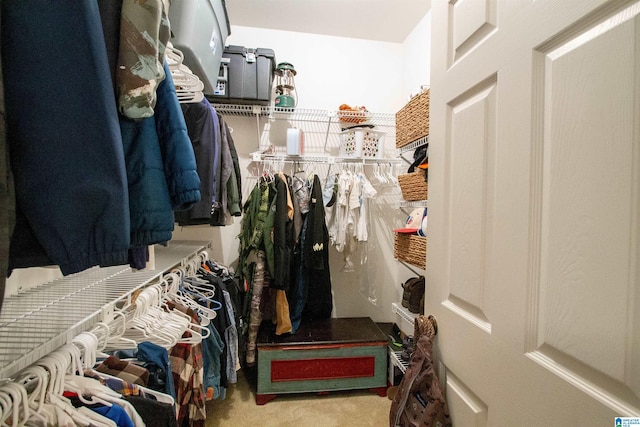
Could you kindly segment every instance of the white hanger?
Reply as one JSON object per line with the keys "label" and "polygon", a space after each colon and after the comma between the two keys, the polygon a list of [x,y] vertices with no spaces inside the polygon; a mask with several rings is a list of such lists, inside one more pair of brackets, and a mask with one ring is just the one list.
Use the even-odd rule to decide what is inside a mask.
{"label": "white hanger", "polygon": [[[156,397],[157,401],[164,403],[167,403],[172,405],[176,402],[171,395],[154,390],[148,388],[138,384],[134,384],[134,386],[140,389],[146,394],[152,395]],[[98,377],[114,379],[120,381],[124,381],[120,378],[106,373],[99,372],[94,370],[90,370],[91,373]]]}
{"label": "white hanger", "polygon": [[47,355],[36,362],[36,365],[43,367],[49,373],[49,380],[47,384],[46,395],[46,402],[54,405],[71,417],[76,424],[87,427],[93,424],[92,419],[88,417],[73,406],[68,399],[62,396],[62,390],[58,383],[62,384],[60,377],[65,374],[61,370],[60,361],[53,357]]}
{"label": "white hanger", "polygon": [[44,412],[43,407],[45,404],[45,396],[46,389],[45,385],[47,381],[47,373],[45,369],[39,366],[32,365],[21,371],[16,382],[22,385],[25,389],[32,388],[28,398],[28,404],[31,411],[29,417],[30,419],[35,418],[40,420],[47,424],[48,424],[47,418],[41,414]]}
{"label": "white hanger", "polygon": [[398,183],[397,177],[395,175],[394,169],[395,169],[391,163],[388,164],[387,176],[388,180],[391,185],[397,185]]}
{"label": "white hanger", "polygon": [[84,369],[89,369],[96,365],[99,341],[98,337],[89,330],[78,335],[72,339],[72,343],[79,347],[82,352],[82,364]]}
{"label": "white hanger", "polygon": [[3,415],[0,421],[2,426],[9,426],[4,422],[12,415],[12,427],[23,427],[30,415],[30,410],[28,404],[28,398],[26,390],[18,384],[10,381],[8,381],[0,385],[0,393],[10,397],[10,404],[9,409],[4,411]]}
{"label": "white hanger", "polygon": [[174,67],[178,67],[179,65],[183,63],[184,57],[183,52],[173,47],[173,45],[169,42],[166,47],[165,53],[165,57],[170,68]]}
{"label": "white hanger", "polygon": [[127,327],[127,322],[126,315],[121,311],[115,311],[113,319],[107,326],[109,331],[105,344],[102,350],[132,349],[137,349],[137,342],[129,338],[122,337]]}
{"label": "white hanger", "polygon": [[181,51],[168,44],[166,51],[166,58],[174,84],[177,97],[180,103],[192,103],[201,102],[204,98],[203,90],[204,84],[197,75],[196,75],[183,63],[184,55]]}
{"label": "white hanger", "polygon": [[157,284],[144,289],[138,296],[135,302],[135,309],[127,319],[127,327],[124,332],[123,337],[129,338],[138,341],[144,340],[149,341],[167,348],[171,348],[175,345],[189,325],[187,320],[170,312],[166,312],[160,309],[162,288]]}

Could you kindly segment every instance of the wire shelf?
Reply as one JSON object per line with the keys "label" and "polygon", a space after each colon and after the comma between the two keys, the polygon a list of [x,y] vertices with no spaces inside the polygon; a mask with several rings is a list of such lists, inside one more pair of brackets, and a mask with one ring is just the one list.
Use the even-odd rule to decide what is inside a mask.
{"label": "wire shelf", "polygon": [[[271,106],[249,105],[221,104],[212,104],[217,113],[224,115],[245,116],[268,116],[271,120],[303,121],[326,123],[339,123],[337,112],[333,110],[310,109],[294,108],[279,108]],[[395,114],[391,113],[376,113],[366,112],[366,124],[383,127],[395,127]],[[343,118],[347,117],[351,113],[342,111],[339,113]]]}
{"label": "wire shelf", "polygon": [[398,155],[400,156],[405,153],[410,151],[414,151],[418,148],[423,146],[429,143],[429,138],[430,137],[426,136],[421,138],[402,147],[398,148]]}
{"label": "wire shelf", "polygon": [[206,247],[209,242],[171,241],[167,247],[157,246],[155,250],[155,270],[134,271],[127,266],[119,266],[103,268],[96,267],[49,282],[7,298],[4,302],[0,316],[0,378],[8,378],[32,364],[42,357],[68,342],[78,334],[91,328],[101,321],[117,301],[127,298],[136,290],[159,279],[163,273],[175,267],[184,265],[185,261]]}
{"label": "wire shelf", "polygon": [[402,321],[398,325],[403,332],[408,335],[413,335],[415,323],[415,319],[418,315],[408,311],[405,307],[398,303],[392,303],[392,310]]}
{"label": "wire shelf", "polygon": [[399,163],[403,160],[396,158],[366,158],[344,157],[339,157],[327,155],[308,155],[296,156],[277,153],[276,154],[272,154],[257,152],[252,152],[251,157],[252,161],[267,161],[293,163],[325,163],[329,164],[344,163],[351,163],[368,165],[383,164],[389,163],[392,164]]}
{"label": "wire shelf", "polygon": [[393,365],[398,367],[403,374],[407,372],[406,371],[409,365],[409,361],[404,361],[401,357],[402,351],[390,351],[390,354],[391,362]]}
{"label": "wire shelf", "polygon": [[410,201],[402,200],[398,202],[398,206],[400,209],[405,208],[414,208],[427,207],[428,203],[428,200]]}

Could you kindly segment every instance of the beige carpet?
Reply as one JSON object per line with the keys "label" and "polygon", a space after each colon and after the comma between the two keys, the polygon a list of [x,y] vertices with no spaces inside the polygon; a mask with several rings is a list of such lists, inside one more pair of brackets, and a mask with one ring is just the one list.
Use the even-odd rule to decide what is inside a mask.
{"label": "beige carpet", "polygon": [[207,427],[286,427],[290,426],[303,427],[321,426],[326,427],[381,427],[388,426],[389,413],[391,400],[365,390],[333,392],[321,395],[314,393],[280,395],[271,402],[260,406],[255,403],[255,388],[240,370],[237,384],[229,386],[225,400],[215,400],[207,403]]}

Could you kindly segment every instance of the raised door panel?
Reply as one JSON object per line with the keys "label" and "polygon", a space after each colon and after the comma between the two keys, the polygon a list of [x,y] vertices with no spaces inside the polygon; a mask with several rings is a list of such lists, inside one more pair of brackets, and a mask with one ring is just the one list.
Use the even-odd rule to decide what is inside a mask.
{"label": "raised door panel", "polygon": [[640,51],[637,44],[640,8],[637,4],[617,13],[600,23],[552,40],[540,48],[535,66],[542,70],[544,94],[537,108],[543,111],[540,169],[539,220],[541,235],[538,293],[539,304],[536,310],[535,348],[530,355],[592,394],[606,393],[615,405],[640,408],[638,374],[640,351],[636,342],[640,331],[637,325],[640,309],[637,301],[640,282],[638,240],[640,217],[640,146],[637,107],[640,103],[640,69]]}
{"label": "raised door panel", "polygon": [[[486,266],[491,255],[490,248],[492,227],[493,157],[495,150],[495,123],[496,83],[495,79],[490,79],[465,92],[449,104],[449,129],[447,166],[447,180],[450,184],[450,199],[447,211],[450,221],[448,229],[449,237],[449,261],[450,293],[446,305],[489,333],[491,327],[486,308],[490,283]],[[464,269],[458,268],[459,265],[465,265]]]}

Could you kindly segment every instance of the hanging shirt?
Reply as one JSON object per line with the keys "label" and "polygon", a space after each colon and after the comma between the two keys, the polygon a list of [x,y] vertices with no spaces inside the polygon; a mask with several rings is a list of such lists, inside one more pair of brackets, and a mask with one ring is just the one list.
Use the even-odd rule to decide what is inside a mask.
{"label": "hanging shirt", "polygon": [[[203,371],[202,344],[177,343],[170,351],[169,357],[176,393],[175,401],[178,409],[177,421],[179,426],[188,425],[194,427],[205,427],[206,413],[203,380]],[[197,323],[197,316],[192,309],[187,309],[170,301],[168,304],[170,309],[178,309],[188,314]],[[190,338],[192,333],[188,330],[183,334],[183,338]]]}
{"label": "hanging shirt", "polygon": [[336,229],[336,243],[335,245],[338,252],[343,252],[347,244],[347,230],[350,220],[349,203],[350,193],[353,182],[352,172],[344,170],[340,174],[338,178],[338,185],[336,207],[336,221],[335,225]]}
{"label": "hanging shirt", "polygon": [[360,211],[358,222],[356,228],[357,230],[356,235],[357,241],[364,242],[368,240],[369,216],[369,200],[376,197],[377,192],[371,183],[364,174],[360,173],[358,177],[361,182]]}

